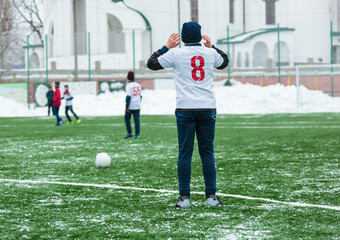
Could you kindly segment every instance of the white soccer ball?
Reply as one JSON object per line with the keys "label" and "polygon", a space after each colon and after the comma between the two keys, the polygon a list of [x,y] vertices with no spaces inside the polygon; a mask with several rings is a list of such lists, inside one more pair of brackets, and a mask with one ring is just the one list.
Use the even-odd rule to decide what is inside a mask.
{"label": "white soccer ball", "polygon": [[101,153],[97,154],[95,162],[96,167],[101,168],[108,168],[111,162],[111,160],[110,156],[106,153]]}

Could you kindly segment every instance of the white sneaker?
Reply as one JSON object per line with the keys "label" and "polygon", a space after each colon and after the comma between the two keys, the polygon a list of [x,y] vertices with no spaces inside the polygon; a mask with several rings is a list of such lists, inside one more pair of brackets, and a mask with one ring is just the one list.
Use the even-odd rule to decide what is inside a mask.
{"label": "white sneaker", "polygon": [[179,208],[183,208],[185,209],[190,208],[190,196],[181,196],[180,195],[179,200],[176,204],[175,206]]}
{"label": "white sneaker", "polygon": [[213,207],[218,206],[224,205],[223,204],[219,198],[217,197],[219,196],[213,195],[206,195],[207,201],[206,205],[209,207]]}

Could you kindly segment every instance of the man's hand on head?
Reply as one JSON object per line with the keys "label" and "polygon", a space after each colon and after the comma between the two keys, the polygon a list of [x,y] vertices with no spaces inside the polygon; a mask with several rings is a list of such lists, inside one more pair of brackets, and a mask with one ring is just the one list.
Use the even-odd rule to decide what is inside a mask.
{"label": "man's hand on head", "polygon": [[165,46],[169,49],[177,47],[180,43],[180,35],[178,33],[175,33],[171,34],[168,40],[168,41]]}
{"label": "man's hand on head", "polygon": [[213,45],[209,36],[205,35],[202,35],[203,40],[207,41],[203,44],[207,47],[210,48],[213,46]]}

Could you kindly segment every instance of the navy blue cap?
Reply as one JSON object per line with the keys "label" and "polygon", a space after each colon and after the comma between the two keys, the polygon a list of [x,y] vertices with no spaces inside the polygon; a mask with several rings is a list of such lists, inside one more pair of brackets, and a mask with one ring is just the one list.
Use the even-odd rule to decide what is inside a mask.
{"label": "navy blue cap", "polygon": [[198,23],[194,22],[186,22],[185,24],[184,22],[182,29],[181,38],[184,43],[193,43],[200,42],[202,38],[201,33],[201,27]]}

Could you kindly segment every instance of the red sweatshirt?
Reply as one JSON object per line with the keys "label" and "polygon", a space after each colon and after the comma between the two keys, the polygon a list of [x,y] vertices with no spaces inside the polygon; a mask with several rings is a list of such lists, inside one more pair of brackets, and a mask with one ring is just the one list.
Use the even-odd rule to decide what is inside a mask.
{"label": "red sweatshirt", "polygon": [[53,106],[57,106],[57,107],[61,105],[61,98],[60,89],[58,88],[56,88],[54,94],[53,102]]}

